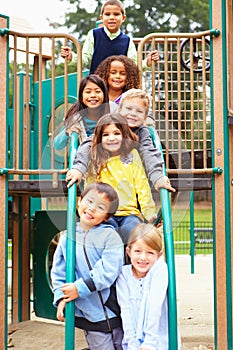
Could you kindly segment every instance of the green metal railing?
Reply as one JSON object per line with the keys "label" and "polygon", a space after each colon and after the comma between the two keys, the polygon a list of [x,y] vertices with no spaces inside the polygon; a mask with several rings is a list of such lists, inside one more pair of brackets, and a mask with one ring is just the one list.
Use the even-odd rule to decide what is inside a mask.
{"label": "green metal railing", "polygon": [[[168,295],[169,325],[169,349],[178,350],[177,319],[176,285],[175,271],[174,248],[172,225],[171,211],[169,194],[166,189],[160,189],[160,196],[162,207],[163,224],[164,232],[164,237],[169,277]],[[74,282],[75,258],[75,230],[76,198],[76,185],[72,185],[68,190],[68,200],[67,223],[67,251],[66,268],[67,282]],[[74,300],[66,305],[65,341],[65,350],[72,350],[75,348],[74,339]],[[78,145],[77,138],[77,134],[72,133],[70,148],[70,157],[69,164],[73,163],[74,156]],[[149,127],[150,133],[155,146],[158,142],[154,127]]]}
{"label": "green metal railing", "polygon": [[[75,255],[76,241],[75,237],[76,217],[76,202],[77,188],[75,183],[74,185],[68,188],[68,197],[67,220],[67,232],[66,255],[66,283],[74,282],[75,278]],[[65,333],[65,350],[71,350],[75,348],[74,339],[75,330],[74,326],[75,306],[75,302],[73,301],[66,304],[66,310]],[[69,164],[70,168],[72,166],[75,155],[78,145],[78,134],[73,132],[71,136],[70,149]]]}
{"label": "green metal railing", "polygon": [[[166,259],[168,268],[168,310],[169,340],[169,349],[178,350],[178,344],[177,321],[177,312],[176,289],[175,262],[174,255],[174,245],[172,223],[172,219],[170,201],[168,190],[161,188],[160,191],[160,198],[162,207],[163,227],[164,239],[166,255]],[[159,147],[162,154],[162,147],[159,140],[155,130],[151,125],[149,131],[153,141],[154,146]],[[166,174],[166,170],[164,166],[164,174]]]}

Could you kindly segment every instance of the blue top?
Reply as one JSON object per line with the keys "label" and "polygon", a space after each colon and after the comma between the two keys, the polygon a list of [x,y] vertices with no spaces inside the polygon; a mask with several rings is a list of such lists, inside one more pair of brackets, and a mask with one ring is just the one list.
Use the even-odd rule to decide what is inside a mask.
{"label": "blue top", "polygon": [[120,275],[117,280],[117,298],[121,309],[121,313],[124,335],[122,346],[124,350],[135,350],[143,347],[153,350],[169,350],[168,329],[167,289],[168,285],[168,274],[167,265],[162,255],[154,264],[144,278],[136,279],[133,274],[132,265],[124,265]]}
{"label": "blue top", "polygon": [[[78,222],[76,225],[76,255],[75,278],[74,283],[80,296],[75,300],[75,315],[85,321],[96,323],[97,322],[105,321],[105,316],[102,305],[99,298],[98,292],[100,290],[105,304],[110,294],[110,288],[120,273],[124,261],[123,244],[119,235],[111,225],[105,223],[95,226],[85,233]],[[66,234],[62,234],[60,238],[59,243],[54,255],[51,274],[54,296],[54,306],[58,306],[58,302],[63,296],[61,289],[62,285],[66,282]],[[92,267],[90,272],[84,253],[84,241],[88,258]],[[107,307],[106,308],[109,319],[116,317],[116,314]]]}
{"label": "blue top", "polygon": [[120,32],[119,36],[118,36],[114,39],[111,40],[105,32],[103,27],[99,27],[101,28],[97,28],[93,29],[94,43],[94,52],[92,58],[91,67],[89,72],[93,74],[100,63],[106,58],[113,55],[122,55],[127,56],[128,49],[130,40],[129,36]]}
{"label": "blue top", "polygon": [[[60,150],[66,147],[68,143],[70,138],[69,135],[66,134],[66,128],[67,127],[63,126],[59,134],[55,136],[54,141],[54,148],[58,150]],[[97,122],[95,120],[91,120],[89,119],[85,116],[82,117],[84,124],[86,133],[88,137],[92,135],[93,133]]]}
{"label": "blue top", "polygon": [[114,101],[115,104],[119,105],[122,97],[122,93],[121,95],[117,97]]}

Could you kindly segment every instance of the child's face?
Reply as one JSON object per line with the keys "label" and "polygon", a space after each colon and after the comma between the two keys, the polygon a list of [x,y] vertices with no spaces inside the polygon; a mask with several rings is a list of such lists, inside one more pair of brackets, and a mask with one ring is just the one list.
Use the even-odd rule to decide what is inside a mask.
{"label": "child's face", "polygon": [[120,150],[122,143],[122,135],[121,131],[117,128],[115,124],[111,124],[104,127],[102,133],[102,147],[106,150],[111,154],[111,156],[119,155],[120,154]]}
{"label": "child's face", "polygon": [[126,69],[123,63],[119,61],[116,60],[111,62],[110,67],[108,78],[108,84],[109,88],[113,90],[122,92],[122,91],[126,84],[127,76]]}
{"label": "child's face", "polygon": [[131,263],[133,267],[133,274],[135,278],[141,278],[145,277],[148,272],[153,265],[158,259],[161,255],[161,253],[156,250],[153,249],[149,246],[142,240],[141,239],[132,244],[131,248],[127,247],[126,249],[127,253],[131,259]]}
{"label": "child's face", "polygon": [[99,224],[107,219],[108,217],[109,212],[111,204],[109,200],[106,197],[105,193],[98,193],[95,189],[91,189],[83,198],[79,200],[78,205],[78,211],[80,218],[80,225],[83,229],[87,230]]}
{"label": "child's face", "polygon": [[107,5],[106,7],[105,5],[103,12],[100,17],[100,18],[103,22],[103,25],[112,33],[116,33],[119,29],[121,25],[125,20],[126,16],[122,14],[121,10],[118,6],[114,5]]}
{"label": "child's face", "polygon": [[135,128],[140,126],[143,124],[147,117],[145,102],[139,98],[134,98],[128,99],[124,101],[119,111],[122,116],[126,118],[127,121],[130,128]]}
{"label": "child's face", "polygon": [[94,108],[98,107],[103,103],[104,99],[104,94],[100,87],[94,83],[89,81],[86,85],[83,91],[82,97],[83,101],[87,108]]}

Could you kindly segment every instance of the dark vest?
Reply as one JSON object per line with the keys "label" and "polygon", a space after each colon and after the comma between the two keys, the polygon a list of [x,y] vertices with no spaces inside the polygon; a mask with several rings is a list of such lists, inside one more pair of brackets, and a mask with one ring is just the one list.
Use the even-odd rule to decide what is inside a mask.
{"label": "dark vest", "polygon": [[93,55],[90,69],[90,73],[93,74],[99,64],[106,58],[113,55],[123,55],[127,56],[127,53],[129,45],[130,38],[126,35],[121,32],[119,36],[112,40],[110,40],[110,39],[105,32],[103,27],[99,28],[97,28],[93,29],[94,43],[94,51]]}

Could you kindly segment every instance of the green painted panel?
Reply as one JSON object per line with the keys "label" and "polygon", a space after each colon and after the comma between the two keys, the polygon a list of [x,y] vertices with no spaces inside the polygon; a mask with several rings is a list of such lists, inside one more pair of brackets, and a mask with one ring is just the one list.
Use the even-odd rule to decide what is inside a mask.
{"label": "green painted panel", "polygon": [[[43,98],[42,103],[42,150],[42,168],[47,169],[51,169],[51,149],[54,145],[51,145],[49,133],[50,133],[50,126],[52,106],[52,98],[51,79],[47,79],[42,82],[42,94]],[[64,116],[64,76],[60,76],[55,79],[55,108],[56,112],[55,117],[55,127],[61,126]],[[77,74],[73,73],[68,75],[68,103],[73,104],[77,99]],[[34,159],[36,160],[34,165],[36,169],[38,166],[37,162],[38,158],[38,151],[37,147],[38,143],[38,108],[36,107],[34,113],[34,130],[35,154]],[[55,168],[59,169],[63,169],[63,157],[59,155],[59,152],[55,152]],[[39,107],[39,84],[37,81],[34,85],[34,105]]]}
{"label": "green painted panel", "polygon": [[53,243],[50,245],[51,242],[58,233],[66,228],[67,212],[63,210],[51,210],[49,211],[38,211],[35,213],[34,226],[33,224],[34,232],[34,281],[34,308],[36,316],[56,320],[56,308],[52,305],[53,299],[53,293],[49,278],[52,261],[52,257],[55,246]]}

